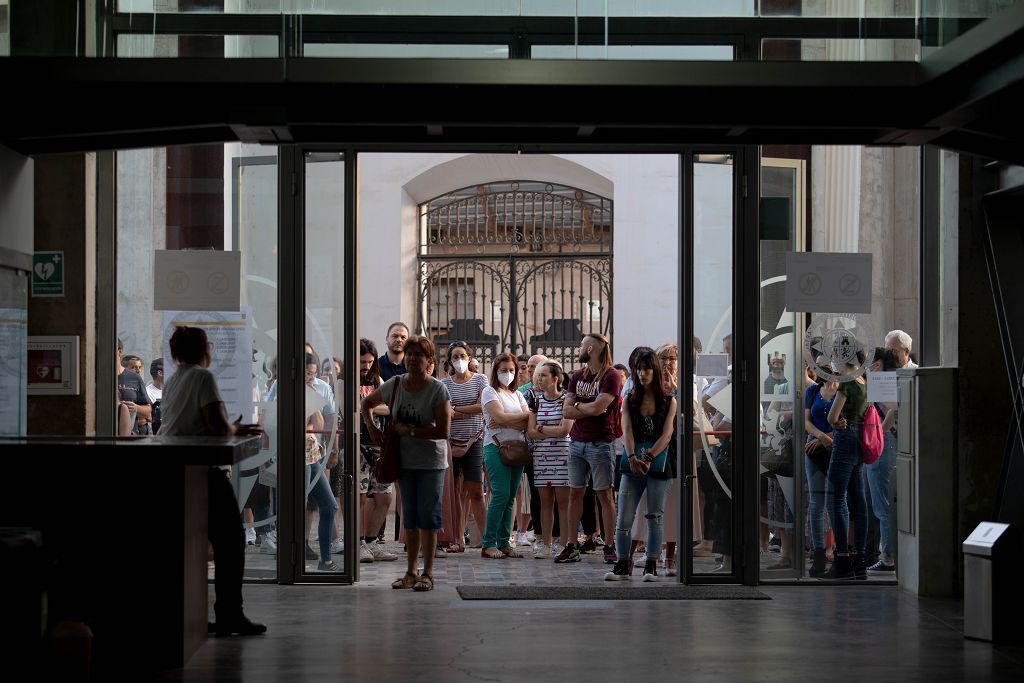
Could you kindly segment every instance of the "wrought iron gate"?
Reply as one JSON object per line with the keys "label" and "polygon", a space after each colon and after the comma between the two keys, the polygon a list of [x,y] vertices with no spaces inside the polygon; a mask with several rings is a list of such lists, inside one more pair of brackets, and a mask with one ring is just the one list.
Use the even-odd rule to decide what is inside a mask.
{"label": "wrought iron gate", "polygon": [[421,234],[419,257],[420,304],[417,331],[435,340],[440,356],[451,341],[466,341],[486,373],[494,356],[503,351],[532,354],[541,353],[561,362],[568,371],[576,365],[575,353],[584,334],[599,332],[611,337],[612,253],[612,201],[568,186],[516,180],[466,188],[430,201],[420,206]]}

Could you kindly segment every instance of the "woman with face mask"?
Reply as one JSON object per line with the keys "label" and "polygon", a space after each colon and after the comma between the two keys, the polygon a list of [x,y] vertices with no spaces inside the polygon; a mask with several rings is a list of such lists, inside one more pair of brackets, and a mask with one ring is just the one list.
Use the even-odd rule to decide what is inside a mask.
{"label": "woman with face mask", "polygon": [[524,441],[529,418],[529,409],[523,394],[515,390],[518,368],[516,358],[507,352],[496,357],[491,369],[490,384],[483,391],[481,399],[483,415],[486,428],[483,457],[489,478],[492,495],[486,514],[481,553],[484,558],[501,559],[508,557],[520,558],[524,556],[510,545],[513,503],[525,468],[506,466],[501,460],[495,438],[501,443],[514,440]]}
{"label": "woman with face mask", "polygon": [[455,498],[457,525],[453,536],[458,547],[448,549],[460,551],[468,519],[468,514],[471,510],[478,526],[483,530],[486,520],[486,511],[483,492],[483,447],[484,425],[481,404],[482,393],[487,386],[487,377],[469,370],[470,358],[467,342],[457,341],[449,345],[447,352],[447,361],[452,373],[441,380],[443,385],[447,388],[452,401],[452,418],[450,439],[452,458],[452,473],[457,494]]}

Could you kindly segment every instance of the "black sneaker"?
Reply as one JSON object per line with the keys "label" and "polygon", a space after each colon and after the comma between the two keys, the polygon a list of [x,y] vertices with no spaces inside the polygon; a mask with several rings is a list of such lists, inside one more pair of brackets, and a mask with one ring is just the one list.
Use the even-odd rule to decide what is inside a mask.
{"label": "black sneaker", "polygon": [[609,581],[620,581],[629,580],[632,570],[632,562],[628,559],[624,559],[620,560],[616,560],[614,569],[612,571],[605,574],[604,580]]}
{"label": "black sneaker", "polygon": [[261,635],[266,632],[267,628],[264,624],[255,623],[243,616],[233,620],[218,620],[216,623],[212,622],[208,622],[208,632],[221,636],[228,636],[236,634],[244,636],[257,635]]}
{"label": "black sneaker", "polygon": [[826,572],[821,578],[833,580],[851,580],[855,579],[855,574],[853,568],[851,556],[837,554],[828,572]]}
{"label": "black sneaker", "polygon": [[580,562],[581,558],[579,550],[572,544],[567,544],[562,550],[554,559],[554,563],[559,563]]}
{"label": "black sneaker", "polygon": [[880,560],[866,569],[866,573],[869,575],[890,576],[895,576],[895,565],[886,565],[883,560]]}
{"label": "black sneaker", "polygon": [[658,574],[657,571],[657,560],[648,560],[645,564],[642,581],[649,582],[657,581]]}
{"label": "black sneaker", "polygon": [[617,556],[615,548],[613,545],[605,545],[603,549],[603,555],[605,564],[615,564],[617,561]]}
{"label": "black sneaker", "polygon": [[579,552],[584,553],[589,553],[594,551],[598,548],[593,539],[588,538],[581,544],[579,548]]}

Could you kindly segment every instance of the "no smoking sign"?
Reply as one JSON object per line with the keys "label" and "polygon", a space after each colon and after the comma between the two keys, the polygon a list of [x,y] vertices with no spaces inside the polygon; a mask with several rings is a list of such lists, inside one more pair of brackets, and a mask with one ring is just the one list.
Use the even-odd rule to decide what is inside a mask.
{"label": "no smoking sign", "polygon": [[788,310],[800,312],[827,312],[844,311],[852,313],[871,313],[872,255],[855,253],[808,253],[787,253],[786,306]]}

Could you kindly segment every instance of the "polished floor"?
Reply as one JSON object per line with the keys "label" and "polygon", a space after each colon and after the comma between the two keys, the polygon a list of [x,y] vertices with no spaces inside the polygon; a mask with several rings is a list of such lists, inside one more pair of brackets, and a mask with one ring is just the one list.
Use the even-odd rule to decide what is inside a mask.
{"label": "polished floor", "polygon": [[163,680],[198,681],[496,681],[552,680],[619,681],[627,680],[808,681],[1022,680],[1024,648],[1002,648],[963,639],[958,601],[918,599],[890,586],[817,586],[761,587],[771,601],[462,601],[451,583],[439,583],[433,592],[421,594],[373,586],[246,586],[245,594],[247,614],[270,625],[266,636],[210,639],[183,670],[165,673]]}

